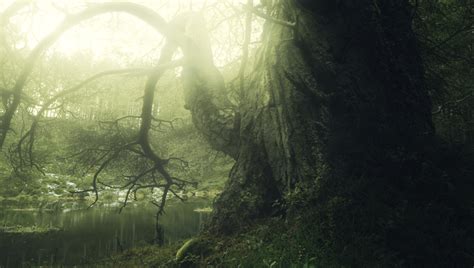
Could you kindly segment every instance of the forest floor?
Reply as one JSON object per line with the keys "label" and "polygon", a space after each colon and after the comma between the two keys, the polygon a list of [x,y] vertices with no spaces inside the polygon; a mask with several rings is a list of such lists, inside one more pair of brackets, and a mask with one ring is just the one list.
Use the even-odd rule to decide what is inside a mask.
{"label": "forest floor", "polygon": [[208,233],[203,233],[186,241],[163,246],[149,246],[131,249],[122,253],[96,263],[98,266],[117,267],[316,267],[316,257],[307,252],[314,247],[314,241],[309,240],[311,230],[310,225],[301,226],[302,221],[285,222],[282,218],[276,217],[259,221],[238,233],[227,236],[214,236]]}

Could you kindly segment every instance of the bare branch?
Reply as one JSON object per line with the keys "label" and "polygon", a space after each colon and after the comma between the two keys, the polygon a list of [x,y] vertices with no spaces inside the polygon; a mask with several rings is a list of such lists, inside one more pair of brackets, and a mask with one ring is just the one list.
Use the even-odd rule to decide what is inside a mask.
{"label": "bare branch", "polygon": [[256,15],[257,16],[262,18],[270,22],[287,27],[292,28],[290,29],[295,29],[296,25],[296,23],[294,22],[290,22],[282,20],[277,19],[271,16],[266,14],[255,8],[247,5],[244,5],[244,9],[249,11]]}
{"label": "bare branch", "polygon": [[67,18],[50,34],[40,41],[36,47],[31,52],[26,61],[25,66],[18,78],[12,90],[11,98],[11,102],[7,101],[9,104],[3,116],[0,126],[0,148],[2,148],[7,135],[8,130],[10,127],[11,121],[15,114],[19,105],[22,100],[23,90],[32,71],[36,61],[46,49],[47,49],[65,32],[82,21],[104,13],[115,12],[124,12],[132,15],[144,21],[161,33],[174,43],[182,45],[186,45],[187,38],[181,33],[170,28],[163,18],[152,10],[141,5],[130,3],[104,3],[95,5],[82,12]]}

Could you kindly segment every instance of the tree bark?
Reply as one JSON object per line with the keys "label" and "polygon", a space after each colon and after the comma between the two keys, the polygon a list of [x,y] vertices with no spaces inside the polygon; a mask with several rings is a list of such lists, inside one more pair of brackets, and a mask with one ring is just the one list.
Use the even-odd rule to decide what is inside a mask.
{"label": "tree bark", "polygon": [[235,110],[228,99],[226,93],[224,80],[219,70],[215,67],[208,35],[204,19],[198,13],[188,13],[175,18],[175,24],[182,24],[181,27],[184,33],[189,39],[189,44],[184,44],[183,49],[186,63],[183,66],[182,79],[185,98],[185,108],[190,110],[194,125],[206,139],[215,150],[221,151],[236,159],[238,155],[239,142],[238,123],[238,117]]}
{"label": "tree bark", "polygon": [[[431,101],[424,82],[422,63],[417,46],[417,41],[411,27],[411,13],[408,1],[390,0],[333,1],[329,0],[266,1],[274,4],[266,6],[266,16],[271,16],[264,25],[263,44],[257,53],[255,65],[240,107],[240,145],[237,160],[224,191],[216,201],[208,231],[219,234],[233,233],[258,218],[267,217],[282,211],[282,207],[274,206],[285,202],[288,193],[305,192],[312,211],[319,214],[314,223],[324,239],[342,253],[348,248],[367,252],[354,254],[360,260],[366,258],[378,259],[376,252],[408,254],[403,247],[410,242],[410,230],[423,233],[424,222],[437,218],[424,209],[437,198],[428,188],[436,184],[426,160],[435,144],[434,129],[431,118]],[[376,245],[372,248],[357,245],[359,236]],[[403,239],[390,239],[398,236]]]}
{"label": "tree bark", "polygon": [[[227,231],[241,225],[247,214],[250,218],[271,213],[271,203],[293,189],[297,183],[313,184],[323,192],[328,191],[330,186],[352,183],[348,180],[360,177],[395,179],[402,175],[410,175],[424,145],[433,135],[430,100],[424,85],[421,64],[414,35],[411,29],[408,5],[407,1],[361,1],[346,3],[319,1],[274,1],[273,6],[268,8],[269,15],[280,21],[295,22],[295,27],[285,26],[268,20],[264,29],[263,44],[258,52],[254,73],[242,104],[240,128],[241,144],[237,163],[232,172],[228,186],[217,202],[212,226],[218,231]],[[249,190],[255,200],[245,201]]]}

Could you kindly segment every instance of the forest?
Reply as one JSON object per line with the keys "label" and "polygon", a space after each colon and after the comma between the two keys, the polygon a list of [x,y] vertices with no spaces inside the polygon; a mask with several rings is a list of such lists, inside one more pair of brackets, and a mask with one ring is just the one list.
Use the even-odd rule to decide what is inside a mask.
{"label": "forest", "polygon": [[474,0],[205,0],[1,0],[0,9],[0,267],[14,267],[474,267]]}

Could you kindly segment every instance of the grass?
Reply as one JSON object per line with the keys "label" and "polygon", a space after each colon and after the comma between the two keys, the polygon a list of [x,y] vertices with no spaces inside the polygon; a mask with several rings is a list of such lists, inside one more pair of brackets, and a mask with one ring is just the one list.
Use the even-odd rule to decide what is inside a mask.
{"label": "grass", "polygon": [[[257,223],[240,233],[231,236],[217,237],[207,234],[203,234],[190,240],[162,247],[150,246],[132,249],[106,260],[99,262],[98,266],[111,267],[309,267],[316,267],[317,260],[315,256],[311,254],[312,250],[307,247],[312,246],[311,239],[302,239],[302,237],[311,238],[311,234],[302,234],[300,229],[295,226],[291,227],[279,218],[273,218]],[[180,252],[180,262],[176,261],[176,253]]]}

